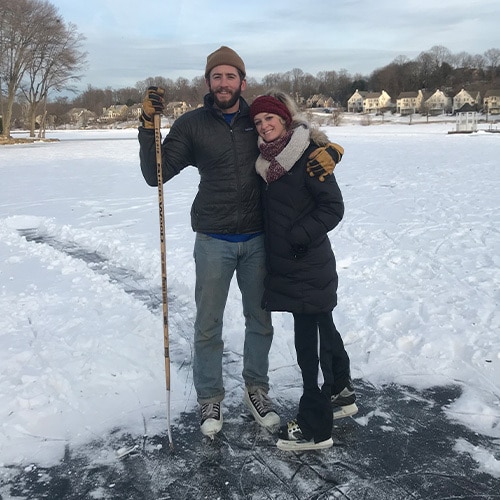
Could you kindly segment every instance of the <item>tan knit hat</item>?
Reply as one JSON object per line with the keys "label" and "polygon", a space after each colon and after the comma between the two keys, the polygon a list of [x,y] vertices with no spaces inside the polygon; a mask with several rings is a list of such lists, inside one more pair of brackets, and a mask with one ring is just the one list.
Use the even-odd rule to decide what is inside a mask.
{"label": "tan knit hat", "polygon": [[243,73],[244,77],[246,74],[245,66],[243,61],[237,53],[232,49],[226,46],[222,46],[212,53],[207,56],[207,62],[205,72],[205,78],[208,78],[211,70],[215,67],[219,65],[229,65],[235,67]]}

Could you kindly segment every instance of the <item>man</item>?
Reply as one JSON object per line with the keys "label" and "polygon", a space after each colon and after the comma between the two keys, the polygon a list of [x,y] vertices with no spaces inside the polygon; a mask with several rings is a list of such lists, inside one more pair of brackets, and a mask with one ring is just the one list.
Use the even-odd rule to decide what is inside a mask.
{"label": "man", "polygon": [[[264,277],[266,272],[260,192],[260,181],[255,171],[255,161],[258,155],[257,136],[249,115],[249,106],[241,96],[247,85],[245,65],[239,55],[229,47],[222,46],[207,57],[205,77],[209,92],[204,99],[204,106],[183,115],[176,120],[162,144],[163,180],[167,181],[189,165],[197,167],[200,175],[199,188],[191,209],[191,225],[196,234],[194,253],[196,272],[195,298],[197,313],[194,328],[193,380],[201,410],[201,433],[212,437],[221,430],[223,421],[222,406],[224,391],[222,371],[223,342],[222,337],[222,321],[231,279],[235,272],[241,293],[245,323],[245,333],[242,375],[245,383],[244,400],[256,421],[262,426],[271,430],[279,428],[280,420],[269,397],[268,358],[273,336],[273,330],[270,313],[261,308]],[[153,115],[163,111],[163,89],[150,86],[144,101],[139,134],[141,169],[147,184],[157,186]],[[325,170],[333,170],[331,159],[326,153],[327,165],[315,159],[316,174],[325,175]]]}

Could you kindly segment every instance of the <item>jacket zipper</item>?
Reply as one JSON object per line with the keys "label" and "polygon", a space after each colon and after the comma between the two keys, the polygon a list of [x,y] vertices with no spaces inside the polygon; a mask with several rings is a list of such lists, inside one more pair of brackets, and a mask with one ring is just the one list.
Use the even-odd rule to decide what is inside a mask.
{"label": "jacket zipper", "polygon": [[236,178],[236,183],[238,199],[237,208],[237,231],[239,231],[241,224],[242,214],[241,191],[241,187],[240,172],[238,162],[238,157],[235,136],[234,137],[233,125],[238,118],[240,112],[238,111],[234,117],[229,127],[231,138],[233,150],[234,163]]}

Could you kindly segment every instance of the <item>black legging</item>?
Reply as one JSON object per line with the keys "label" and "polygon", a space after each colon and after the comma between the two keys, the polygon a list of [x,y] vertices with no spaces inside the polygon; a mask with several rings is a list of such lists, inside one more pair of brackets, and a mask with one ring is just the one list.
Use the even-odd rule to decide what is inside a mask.
{"label": "black legging", "polygon": [[[301,370],[303,382],[303,394],[300,401],[297,419],[303,434],[306,439],[314,438],[315,442],[322,441],[331,437],[333,417],[330,401],[331,395],[337,393],[345,386],[350,374],[350,362],[341,337],[335,326],[331,312],[312,315],[308,314],[294,314],[295,346],[297,357],[297,361]],[[318,363],[321,367],[324,381],[321,390],[318,385]],[[318,330],[320,341],[319,358],[318,355]]]}

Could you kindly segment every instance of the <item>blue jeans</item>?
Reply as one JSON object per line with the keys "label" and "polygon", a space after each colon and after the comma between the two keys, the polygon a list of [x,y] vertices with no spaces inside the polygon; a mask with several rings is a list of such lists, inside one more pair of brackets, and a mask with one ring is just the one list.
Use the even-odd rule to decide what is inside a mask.
{"label": "blue jeans", "polygon": [[223,317],[231,280],[235,271],[238,285],[242,295],[242,303],[245,320],[245,332],[242,375],[246,386],[250,388],[261,387],[267,391],[269,387],[268,380],[269,353],[273,336],[271,313],[262,309],[261,305],[266,271],[265,262],[264,235],[260,235],[245,242],[227,242],[197,232],[194,249],[194,256],[196,268],[196,278],[195,297],[197,312],[194,328],[194,348],[193,379],[199,403],[220,402],[225,396],[222,372],[222,361],[224,344],[222,339]]}

